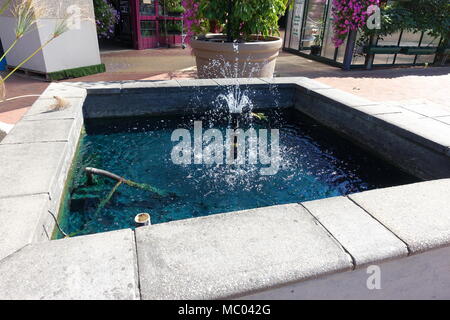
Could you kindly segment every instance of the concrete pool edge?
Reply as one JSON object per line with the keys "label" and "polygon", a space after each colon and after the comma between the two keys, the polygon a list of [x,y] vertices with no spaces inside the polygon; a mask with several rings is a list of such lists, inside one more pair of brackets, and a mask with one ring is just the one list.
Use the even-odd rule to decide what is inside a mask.
{"label": "concrete pool edge", "polygon": [[[0,250],[0,292],[8,292],[8,298],[59,298],[51,295],[38,296],[22,287],[14,289],[18,278],[9,266],[40,250],[52,251],[53,244],[42,243],[55,224],[48,210],[56,213],[83,122],[82,107],[86,96],[95,97],[93,101],[112,98],[112,102],[120,96],[140,95],[135,102],[145,101],[149,94],[160,98],[144,105],[148,113],[161,112],[161,104],[168,94],[200,87],[205,92],[204,99],[210,98],[209,88],[216,94],[217,85],[227,86],[239,83],[254,88],[259,102],[272,88],[285,94],[278,107],[295,107],[337,130],[359,121],[370,125],[368,131],[377,126],[397,139],[395,144],[412,143],[416,153],[434,161],[425,165],[431,168],[418,173],[434,179],[449,177],[448,170],[450,141],[442,141],[441,134],[435,138],[414,133],[378,117],[376,109],[384,106],[341,92],[306,78],[191,80],[154,82],[133,82],[82,84],[52,84],[30,110],[21,122],[0,145],[1,161],[15,159],[15,164],[1,168],[0,215],[8,224],[2,224],[0,235],[4,237]],[[341,209],[359,222],[355,229],[367,227],[385,244],[385,250],[369,242],[367,249],[356,245],[362,240],[351,236],[352,232],[327,219],[330,199],[318,200],[319,205],[303,204],[289,209],[291,215],[299,215],[307,220],[302,225],[310,227],[315,224],[312,235],[323,241],[331,257],[316,262],[313,269],[288,260],[284,262],[285,274],[269,268],[263,273],[249,275],[254,281],[250,283],[243,272],[253,265],[251,260],[239,270],[232,270],[231,274],[241,275],[243,278],[222,278],[223,282],[241,284],[242,286],[223,286],[213,281],[225,275],[213,275],[201,283],[193,282],[174,288],[181,274],[167,272],[167,277],[159,277],[162,284],[173,284],[172,291],[160,290],[160,297],[148,288],[154,286],[152,274],[162,271],[145,258],[145,253],[161,256],[150,252],[153,246],[148,246],[146,233],[157,233],[158,228],[168,228],[178,222],[136,230],[136,246],[130,245],[130,239],[118,241],[126,247],[134,248],[139,264],[131,257],[115,261],[127,271],[122,288],[109,283],[103,286],[103,293],[92,287],[92,291],[98,294],[89,298],[145,298],[149,299],[168,298],[212,298],[237,297],[339,272],[434,249],[448,246],[450,225],[446,211],[450,205],[445,197],[445,191],[450,191],[449,180],[438,180],[419,184],[418,191],[430,184],[431,191],[423,196],[424,207],[417,215],[424,214],[424,208],[431,208],[437,219],[434,224],[411,220],[409,228],[417,227],[417,237],[408,233],[376,209],[370,199],[383,192],[391,193],[386,189],[374,190],[370,197],[363,193],[338,200],[334,210]],[[391,199],[392,209],[406,215],[409,202],[414,213],[418,196],[414,192],[398,206],[395,197]],[[65,240],[68,246],[76,246],[79,241],[92,241],[98,237],[104,239],[105,249],[109,248],[108,237],[115,232]],[[55,112],[47,112],[54,102],[53,95],[65,98],[73,104],[70,109]],[[298,261],[307,261],[314,255],[300,245],[289,249],[296,251]],[[196,224],[214,220],[214,216],[200,219],[180,221],[194,228]],[[261,221],[270,220],[270,208],[254,209],[262,213],[252,214],[255,219],[260,215],[264,217]],[[190,97],[174,99],[173,104],[183,108]],[[129,106],[111,115],[116,116],[132,111],[133,101],[129,101]],[[307,107],[307,99],[313,99],[322,113]],[[79,272],[83,282],[99,275]],[[50,136],[40,129],[46,122],[53,130]],[[45,287],[45,277],[33,280],[35,285]],[[108,252],[104,259],[116,257],[113,250]],[[434,199],[433,187],[439,189],[441,194]],[[327,115],[335,115],[338,109],[342,111],[333,121]],[[221,242],[221,237],[213,232],[213,240]],[[394,188],[401,194],[408,186]],[[270,251],[260,255],[267,255],[266,266],[270,261]],[[238,266],[242,259],[234,261],[229,267]],[[117,295],[104,294],[109,290],[117,291]],[[145,109],[137,109],[138,114],[145,114]],[[232,213],[239,218],[245,216],[245,212],[240,214]],[[61,283],[59,289],[63,290],[68,283]],[[359,133],[343,131],[347,134],[354,135]],[[85,116],[90,117],[89,111],[84,110]],[[192,286],[198,289],[193,295]],[[389,114],[399,114],[397,109]],[[383,194],[381,199],[390,198]],[[30,230],[36,230],[31,237]],[[384,213],[390,208],[383,207]],[[284,248],[274,248],[280,252]],[[366,249],[372,254],[364,254]],[[66,267],[62,263],[61,272]],[[423,168],[421,163],[415,167]],[[140,293],[136,291],[140,284]]]}

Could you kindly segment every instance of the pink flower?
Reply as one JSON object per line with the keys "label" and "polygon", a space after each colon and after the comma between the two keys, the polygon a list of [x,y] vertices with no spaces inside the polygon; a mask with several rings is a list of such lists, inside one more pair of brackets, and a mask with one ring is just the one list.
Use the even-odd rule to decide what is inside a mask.
{"label": "pink flower", "polygon": [[364,26],[370,14],[367,12],[367,8],[371,5],[379,5],[380,0],[332,0],[332,9],[333,25],[334,35],[332,40],[336,48],[337,47],[341,46],[344,42],[350,30],[356,30]]}

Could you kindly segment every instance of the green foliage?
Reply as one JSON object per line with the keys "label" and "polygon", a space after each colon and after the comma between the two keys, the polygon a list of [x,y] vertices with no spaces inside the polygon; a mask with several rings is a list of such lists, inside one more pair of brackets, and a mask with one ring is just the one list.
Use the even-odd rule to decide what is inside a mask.
{"label": "green foliage", "polygon": [[164,11],[164,7],[166,9],[167,13],[172,14],[182,14],[185,10],[181,3],[181,0],[160,0],[160,4]]}
{"label": "green foliage", "polygon": [[[234,0],[231,12],[229,12],[228,1],[222,0],[201,0],[199,8],[199,17],[207,19],[211,21],[217,21],[218,24],[225,26],[230,16],[230,25],[231,33],[233,38],[246,40],[250,39],[251,35],[256,35],[265,37],[273,35],[279,35],[279,30],[278,23],[279,17],[285,13],[289,0]],[[228,28],[223,29],[227,32]]]}
{"label": "green foliage", "polygon": [[419,31],[428,31],[431,36],[447,38],[450,30],[450,2],[447,0],[416,0],[413,2],[407,2],[402,5],[411,12],[412,19],[414,23],[411,27],[411,29]]}
{"label": "green foliage", "polygon": [[160,32],[165,35],[165,31],[167,27],[167,33],[170,34],[181,34],[182,32],[182,25],[181,21],[169,21],[165,22],[163,21],[159,24],[160,28]]}
{"label": "green foliage", "polygon": [[111,5],[108,0],[93,0],[95,17],[97,29],[98,36],[101,38],[107,38],[111,37],[114,33],[114,27],[118,20],[119,19],[117,11]]}
{"label": "green foliage", "polygon": [[425,32],[436,38],[441,36],[444,40],[448,40],[450,27],[450,2],[447,0],[416,0],[412,1],[399,1],[381,8],[381,30],[369,30],[366,26],[363,30],[363,38],[366,39],[373,34],[381,37],[389,35],[401,30],[416,32]]}

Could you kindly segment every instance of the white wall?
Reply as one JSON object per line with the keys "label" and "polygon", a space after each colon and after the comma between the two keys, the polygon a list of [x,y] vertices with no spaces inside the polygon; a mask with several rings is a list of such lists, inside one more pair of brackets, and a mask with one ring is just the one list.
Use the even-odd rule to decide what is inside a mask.
{"label": "white wall", "polygon": [[[70,30],[59,37],[55,39],[44,48],[43,52],[46,68],[46,73],[86,66],[96,65],[101,63],[96,29],[95,24],[90,21],[82,21],[80,30]],[[50,35],[54,29],[56,21],[48,19],[42,22],[43,27],[39,29],[40,39],[49,39]]]}
{"label": "white wall", "polygon": [[[18,44],[7,56],[7,61],[9,65],[16,66],[50,38],[58,19],[65,14],[67,6],[75,4],[82,8],[82,17],[80,25],[81,29],[74,29],[67,32],[55,39],[33,58],[22,67],[24,68],[47,73],[69,69],[100,64],[101,62],[94,16],[92,0],[79,0],[63,1],[41,0],[49,12],[38,21],[39,29],[30,33],[20,40]],[[5,16],[0,16],[0,35],[5,51],[14,40],[15,20],[8,12]],[[5,0],[0,0],[0,4],[4,1]]]}
{"label": "white wall", "polygon": [[[36,29],[23,37],[17,44],[11,52],[7,55],[6,59],[8,64],[14,66],[18,65],[26,58],[32,54],[41,44],[39,33]],[[15,27],[16,23],[14,17],[0,16],[0,36],[4,50],[8,49],[15,39]],[[23,66],[26,68],[45,72],[46,68],[43,53],[39,52]]]}

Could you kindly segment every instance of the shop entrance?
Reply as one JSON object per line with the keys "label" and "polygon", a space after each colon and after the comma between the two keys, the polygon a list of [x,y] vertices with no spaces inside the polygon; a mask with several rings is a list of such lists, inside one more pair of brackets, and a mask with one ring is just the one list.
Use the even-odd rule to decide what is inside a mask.
{"label": "shop entrance", "polygon": [[182,14],[184,10],[181,4],[181,0],[112,0],[111,3],[120,15],[120,20],[115,32],[114,41],[122,46],[132,48],[139,50],[160,47],[171,47],[181,45],[183,38],[183,27]]}

